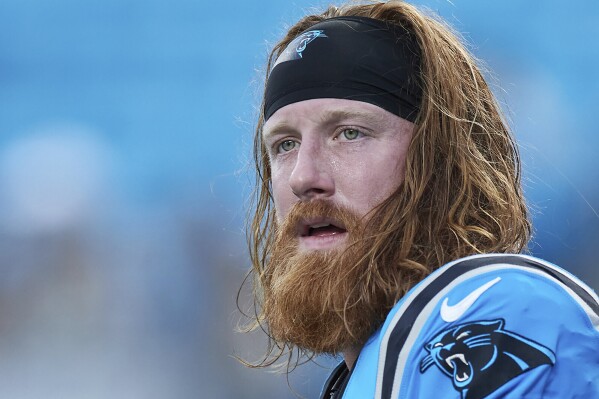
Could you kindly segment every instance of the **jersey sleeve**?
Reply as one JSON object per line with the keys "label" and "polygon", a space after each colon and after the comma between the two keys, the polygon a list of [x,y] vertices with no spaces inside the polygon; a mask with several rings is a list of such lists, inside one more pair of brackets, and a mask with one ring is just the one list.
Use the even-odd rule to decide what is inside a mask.
{"label": "jersey sleeve", "polygon": [[[531,257],[519,255],[480,255],[459,260],[441,269],[426,279],[394,308],[373,342],[365,347],[363,364],[357,364],[353,374],[375,367],[374,397],[378,399],[420,399],[577,398],[599,398],[599,300],[592,290],[570,274],[554,265]],[[360,377],[353,377],[355,385],[359,385]]]}

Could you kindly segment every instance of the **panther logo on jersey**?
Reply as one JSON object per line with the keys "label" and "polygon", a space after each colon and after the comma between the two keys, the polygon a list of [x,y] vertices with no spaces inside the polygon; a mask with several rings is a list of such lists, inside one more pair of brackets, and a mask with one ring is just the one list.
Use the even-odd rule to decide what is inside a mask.
{"label": "panther logo on jersey", "polygon": [[503,329],[505,322],[501,319],[489,321],[482,321],[463,324],[441,332],[424,347],[430,353],[421,360],[420,367],[420,372],[425,373],[433,363],[446,375],[452,379],[454,388],[460,393],[462,399],[482,399],[515,377],[541,365],[555,365],[555,354],[548,348],[522,336]]}

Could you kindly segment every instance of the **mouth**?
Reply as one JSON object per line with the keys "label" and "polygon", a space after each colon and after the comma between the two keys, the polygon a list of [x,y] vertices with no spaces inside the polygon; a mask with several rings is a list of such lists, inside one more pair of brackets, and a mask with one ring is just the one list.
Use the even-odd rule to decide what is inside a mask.
{"label": "mouth", "polygon": [[301,228],[300,236],[303,237],[323,236],[341,234],[347,232],[344,226],[340,222],[325,220],[320,221],[302,222],[300,230]]}
{"label": "mouth", "polygon": [[339,221],[331,219],[319,218],[320,219],[305,220],[301,222],[298,227],[300,242],[305,249],[325,249],[336,245],[347,236],[347,231],[344,225]]}
{"label": "mouth", "polygon": [[470,379],[472,375],[472,367],[466,360],[464,355],[460,353],[461,354],[455,354],[447,358],[446,361],[447,365],[453,370],[454,380],[459,385],[463,385],[467,384]]}

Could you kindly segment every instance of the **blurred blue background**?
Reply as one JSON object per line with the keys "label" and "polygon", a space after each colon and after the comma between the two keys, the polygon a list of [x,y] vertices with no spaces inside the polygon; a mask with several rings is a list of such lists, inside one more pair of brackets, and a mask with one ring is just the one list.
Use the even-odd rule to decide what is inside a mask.
{"label": "blurred blue background", "polygon": [[[269,47],[288,26],[312,7],[324,4],[309,0],[275,1],[109,0],[0,0],[0,398],[293,398],[293,392],[315,398],[333,359],[301,368],[289,377],[243,368],[233,356],[257,359],[265,342],[261,334],[245,335],[233,332],[240,318],[234,298],[248,266],[243,231],[244,207],[251,188],[248,161],[260,89],[260,72]],[[437,12],[460,31],[492,72],[494,89],[507,112],[521,146],[527,195],[536,225],[532,253],[570,269],[597,290],[599,283],[595,252],[599,243],[599,173],[597,116],[599,100],[599,3],[589,0],[530,2],[515,1],[431,0],[414,2]]]}

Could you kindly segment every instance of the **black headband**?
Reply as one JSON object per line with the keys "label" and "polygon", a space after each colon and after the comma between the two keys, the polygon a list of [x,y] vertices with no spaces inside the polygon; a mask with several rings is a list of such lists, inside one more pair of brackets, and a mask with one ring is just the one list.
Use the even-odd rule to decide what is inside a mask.
{"label": "black headband", "polygon": [[407,120],[414,122],[419,110],[422,93],[420,81],[420,51],[414,35],[401,26],[374,19],[362,17],[335,17],[315,24],[295,38],[278,57],[267,81],[264,105],[264,116],[266,120],[279,109],[286,105],[305,100],[319,98],[334,98],[356,100],[373,104]]}

